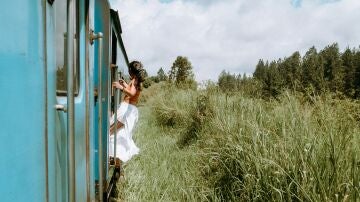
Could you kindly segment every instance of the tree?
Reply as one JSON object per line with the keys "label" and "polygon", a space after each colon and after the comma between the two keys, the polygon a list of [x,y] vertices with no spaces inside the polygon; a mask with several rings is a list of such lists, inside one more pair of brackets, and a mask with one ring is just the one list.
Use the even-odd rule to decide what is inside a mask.
{"label": "tree", "polygon": [[354,98],[360,98],[360,50],[358,49],[354,55],[355,74],[354,77],[355,75],[355,83],[354,81],[355,93]]}
{"label": "tree", "polygon": [[342,67],[344,70],[344,92],[346,96],[350,97],[354,97],[355,93],[356,77],[355,78],[356,71],[354,62],[354,58],[355,52],[353,52],[349,49],[351,48],[347,48],[341,56],[342,63]]}
{"label": "tree", "polygon": [[285,63],[286,65],[285,60],[279,59],[275,63],[275,70],[277,73],[276,77],[277,81],[276,80],[277,89],[281,90],[290,86],[290,83],[287,83],[286,78],[290,75],[292,75],[286,70]]}
{"label": "tree", "polygon": [[277,62],[276,61],[272,61],[269,66],[267,73],[265,89],[269,95],[275,97],[281,92],[282,86],[282,81],[278,66]]}
{"label": "tree", "polygon": [[174,82],[176,78],[176,70],[175,72],[176,69],[175,68],[171,68],[171,70],[169,70],[168,75],[169,80],[170,82]]}
{"label": "tree", "polygon": [[341,60],[338,45],[339,44],[335,43],[331,45],[324,48],[320,53],[324,63],[323,65],[324,69],[324,78],[328,89],[333,92],[339,91],[340,92],[344,92],[344,71],[341,64]]}
{"label": "tree", "polygon": [[253,74],[253,77],[261,81],[264,81],[266,77],[266,67],[263,60],[261,58],[258,62],[258,65],[257,63],[256,68]]}
{"label": "tree", "polygon": [[175,82],[177,86],[186,85],[191,85],[195,84],[194,75],[192,71],[193,68],[190,61],[186,58],[188,57],[178,56],[174,62],[169,73],[169,78],[170,80]]}
{"label": "tree", "polygon": [[316,48],[313,45],[306,53],[303,59],[302,67],[303,71],[302,78],[302,82],[304,86],[304,88],[314,88],[315,92],[318,93],[323,92],[325,89],[324,73],[323,62],[322,57],[318,55]]}
{"label": "tree", "polygon": [[167,76],[164,71],[162,67],[158,70],[157,75],[157,77],[159,81],[166,81],[167,80]]}
{"label": "tree", "polygon": [[237,89],[237,80],[235,76],[236,75],[232,75],[224,70],[220,73],[220,74],[218,78],[218,85],[221,90],[228,92],[232,91],[236,91]]}
{"label": "tree", "polygon": [[301,76],[301,57],[299,52],[295,52],[289,57],[284,59],[284,60],[280,66],[281,66],[281,70],[284,82],[286,87],[292,89],[297,89],[300,82]]}

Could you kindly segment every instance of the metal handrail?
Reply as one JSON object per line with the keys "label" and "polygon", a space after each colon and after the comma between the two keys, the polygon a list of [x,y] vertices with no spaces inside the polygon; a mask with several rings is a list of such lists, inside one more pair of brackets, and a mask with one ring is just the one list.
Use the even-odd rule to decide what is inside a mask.
{"label": "metal handrail", "polygon": [[[117,112],[119,97],[119,89],[115,88],[115,92],[114,105],[115,106],[114,113],[114,125],[115,129],[114,134],[114,157],[115,167],[116,165],[116,158],[117,158],[116,154],[117,134],[117,127],[118,121],[117,116]],[[118,81],[119,79],[119,75],[117,74],[118,66],[115,66],[115,81]]]}
{"label": "metal handrail", "polygon": [[75,114],[74,105],[75,107],[74,98],[74,72],[76,63],[74,63],[75,59],[74,55],[75,53],[74,40],[75,42],[75,30],[73,20],[75,16],[75,0],[67,0],[67,52],[66,56],[67,78],[67,123],[68,145],[68,179],[69,183],[68,190],[69,191],[68,200],[71,202],[75,202],[75,178],[76,180],[75,173],[75,139],[74,134],[75,136],[74,120]]}
{"label": "metal handrail", "polygon": [[103,49],[103,34],[100,32],[96,34],[94,34],[91,30],[90,37],[90,43],[93,44],[94,40],[98,40],[98,98],[99,102],[98,119],[98,155],[99,183],[99,201],[102,202],[103,200],[103,172],[104,168],[103,157],[102,133],[102,100],[103,102],[102,93],[102,71]]}

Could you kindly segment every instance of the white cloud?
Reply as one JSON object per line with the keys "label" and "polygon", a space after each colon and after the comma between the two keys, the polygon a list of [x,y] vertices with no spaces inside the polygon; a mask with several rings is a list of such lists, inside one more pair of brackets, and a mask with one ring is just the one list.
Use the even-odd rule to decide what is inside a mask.
{"label": "white cloud", "polygon": [[162,3],[158,0],[113,0],[112,5],[119,13],[122,25],[124,42],[130,59],[138,59],[142,61],[151,75],[155,75],[160,66],[168,70],[178,55],[187,56],[193,65],[197,81],[209,79],[216,80],[220,72],[224,69],[234,73],[244,73],[252,74],[258,59],[273,60],[287,56],[298,50],[303,54],[314,44],[318,49],[337,41],[342,49],[348,46],[357,48],[360,43],[360,27],[358,23],[360,16],[360,0],[326,1],[332,3],[327,3],[323,0],[302,0],[300,6],[294,6],[291,0],[212,0],[211,2],[202,0],[176,0]]}

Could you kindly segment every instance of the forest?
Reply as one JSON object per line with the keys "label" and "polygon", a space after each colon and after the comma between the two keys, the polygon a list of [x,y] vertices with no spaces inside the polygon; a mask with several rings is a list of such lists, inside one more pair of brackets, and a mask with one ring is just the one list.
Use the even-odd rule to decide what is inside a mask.
{"label": "forest", "polygon": [[[339,98],[344,97],[356,99],[360,98],[360,50],[355,48],[350,49],[348,46],[345,51],[340,52],[337,42],[319,51],[313,46],[302,57],[298,51],[293,53],[291,56],[275,61],[268,61],[261,58],[257,64],[252,79],[245,76],[232,74],[224,71],[219,75],[218,84],[220,88],[227,91],[248,90],[260,90],[261,96],[266,97],[277,97],[284,89],[317,95],[328,93],[334,94]],[[253,85],[259,86],[255,89]]]}

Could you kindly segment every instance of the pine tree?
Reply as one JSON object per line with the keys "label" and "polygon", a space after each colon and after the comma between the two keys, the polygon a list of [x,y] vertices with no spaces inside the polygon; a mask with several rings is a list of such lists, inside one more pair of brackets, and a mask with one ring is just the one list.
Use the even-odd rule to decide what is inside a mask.
{"label": "pine tree", "polygon": [[335,43],[331,45],[324,48],[320,53],[321,57],[323,58],[324,64],[324,78],[328,89],[333,92],[344,92],[344,71],[342,67],[342,63],[339,51],[338,45],[339,44]]}
{"label": "pine tree", "polygon": [[287,71],[287,75],[286,80],[287,86],[291,89],[297,89],[300,84],[301,76],[301,57],[299,51],[295,52],[288,58],[284,61],[285,65],[284,65]]}
{"label": "pine tree", "polygon": [[267,74],[267,80],[266,82],[268,91],[271,96],[275,97],[281,92],[282,88],[282,78],[278,67],[278,63],[274,61],[272,61],[269,66]]}
{"label": "pine tree", "polygon": [[291,76],[290,72],[289,72],[285,66],[286,62],[285,64],[286,57],[284,60],[280,59],[279,58],[277,62],[276,60],[276,68],[278,73],[277,78],[277,88],[280,90],[291,87],[290,86],[290,83],[287,82],[287,77]]}
{"label": "pine tree", "polygon": [[354,76],[355,76],[354,84],[355,90],[354,98],[355,98],[359,99],[360,97],[360,51],[359,49],[355,52],[354,56],[354,60],[355,72]]}
{"label": "pine tree", "polygon": [[[262,59],[259,60],[253,75],[253,84],[255,84],[262,89],[262,94],[266,96],[276,96],[279,92],[285,88],[289,88],[294,90],[305,91],[313,93],[321,93],[329,91],[337,93],[341,93],[351,98],[360,98],[360,47],[352,50],[348,47],[342,54],[339,50],[338,44],[335,43],[326,47],[318,53],[315,47],[311,47],[302,58],[299,52],[295,52],[289,57],[271,62],[270,65]],[[238,89],[242,89],[241,87],[246,81],[236,76]]]}
{"label": "pine tree", "polygon": [[253,77],[261,81],[264,81],[266,78],[266,67],[263,60],[261,58],[258,62],[258,65],[257,63],[256,68],[253,74]]}
{"label": "pine tree", "polygon": [[167,79],[167,77],[163,69],[164,68],[160,68],[157,73],[158,80],[161,81],[166,81]]}
{"label": "pine tree", "polygon": [[346,96],[350,97],[354,97],[355,93],[355,83],[356,85],[355,78],[355,73],[356,71],[354,63],[354,56],[355,52],[352,52],[348,47],[344,52],[341,57],[342,61],[342,66],[344,70],[344,92]]}
{"label": "pine tree", "polygon": [[319,56],[315,47],[311,47],[306,53],[303,59],[302,68],[302,82],[304,86],[305,89],[312,88],[314,89],[316,93],[319,93],[325,91],[324,70],[323,65],[323,61],[321,56]]}

